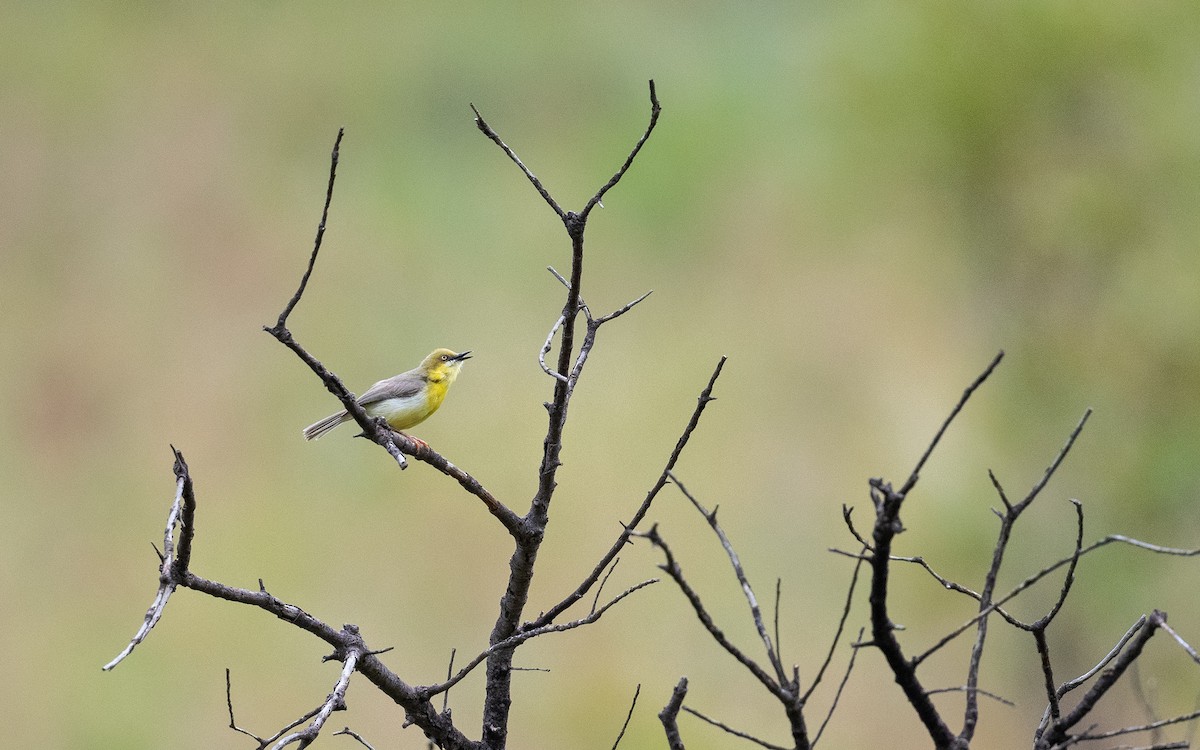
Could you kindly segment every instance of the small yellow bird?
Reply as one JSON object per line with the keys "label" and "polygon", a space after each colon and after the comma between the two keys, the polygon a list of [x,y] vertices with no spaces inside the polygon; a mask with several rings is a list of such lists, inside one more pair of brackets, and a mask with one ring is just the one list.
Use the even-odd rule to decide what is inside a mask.
{"label": "small yellow bird", "polygon": [[[376,383],[356,400],[371,417],[383,417],[394,430],[401,431],[423,422],[440,407],[450,386],[455,380],[465,360],[470,358],[470,350],[459,354],[442,347],[431,352],[416,368]],[[352,418],[347,411],[342,410],[303,429],[305,440],[314,440]]]}

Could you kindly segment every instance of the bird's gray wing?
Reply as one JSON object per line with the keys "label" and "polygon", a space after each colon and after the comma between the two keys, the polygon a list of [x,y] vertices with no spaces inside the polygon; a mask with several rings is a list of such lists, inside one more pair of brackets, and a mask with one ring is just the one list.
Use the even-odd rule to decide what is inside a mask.
{"label": "bird's gray wing", "polygon": [[358,403],[364,406],[393,398],[407,398],[417,395],[424,385],[424,378],[419,369],[414,369],[396,376],[377,382],[358,398]]}

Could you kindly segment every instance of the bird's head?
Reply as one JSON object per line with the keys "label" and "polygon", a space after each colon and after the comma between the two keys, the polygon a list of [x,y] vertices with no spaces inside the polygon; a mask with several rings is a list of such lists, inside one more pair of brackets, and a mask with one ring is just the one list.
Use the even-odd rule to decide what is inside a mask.
{"label": "bird's head", "polygon": [[431,380],[440,380],[444,378],[454,379],[461,368],[466,359],[470,358],[470,351],[456,353],[450,349],[440,348],[430,353],[422,363],[422,368]]}

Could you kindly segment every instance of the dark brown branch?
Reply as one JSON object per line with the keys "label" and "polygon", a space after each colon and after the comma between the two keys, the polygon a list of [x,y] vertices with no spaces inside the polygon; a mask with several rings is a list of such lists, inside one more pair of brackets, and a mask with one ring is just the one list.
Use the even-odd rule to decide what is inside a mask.
{"label": "dark brown branch", "polygon": [[[533,578],[534,565],[549,519],[549,507],[556,488],[569,402],[575,385],[593,341],[597,324],[589,318],[586,339],[577,354],[575,350],[575,325],[581,306],[580,296],[584,257],[584,237],[589,209],[604,192],[616,184],[642,148],[661,110],[652,90],[651,126],[632,149],[624,164],[580,214],[563,210],[538,179],[474,108],[478,128],[518,166],[536,190],[563,222],[571,243],[571,267],[566,297],[557,327],[560,340],[553,395],[547,404],[548,422],[535,492],[528,511],[513,534],[515,547],[509,561],[510,575],[488,643],[495,647],[530,627],[521,623]],[[496,649],[488,656],[483,715],[483,745],[498,750],[505,748],[511,696],[512,648]],[[533,629],[551,621],[540,617]],[[546,349],[539,357],[543,364]]]}
{"label": "dark brown branch", "polygon": [[1146,623],[1127,643],[1123,651],[1111,662],[1111,666],[1103,671],[1098,679],[1084,695],[1072,710],[1055,721],[1043,719],[1043,724],[1035,735],[1035,748],[1042,750],[1055,747],[1067,739],[1067,732],[1074,726],[1090,714],[1100,700],[1120,678],[1141,653],[1146,644],[1166,619],[1166,614],[1156,610],[1146,618]]}
{"label": "dark brown branch", "polygon": [[520,159],[515,153],[498,135],[485,120],[473,103],[469,105],[475,116],[475,121],[478,128],[484,135],[495,143],[522,171],[538,193],[558,216],[565,220],[566,213],[550,194],[541,182]]}
{"label": "dark brown branch", "polygon": [[552,621],[567,609],[581,599],[600,578],[607,567],[626,544],[648,512],[655,498],[669,480],[669,476],[697,426],[708,403],[717,399],[711,394],[726,361],[726,357],[721,357],[707,383],[697,399],[697,405],[668,459],[663,470],[637,510],[618,536],[614,543],[580,585],[564,599],[548,609],[529,625],[535,627]]}
{"label": "dark brown branch", "polygon": [[344,727],[343,729],[333,733],[333,736],[346,735],[354,739],[369,750],[374,750],[374,747],[369,743],[360,735],[347,727]]}
{"label": "dark brown branch", "polygon": [[[185,488],[191,487],[191,477],[182,455],[177,453],[175,465],[177,491],[168,518],[161,563],[159,592],[141,629],[124,652],[104,668],[110,669],[126,657],[145,636],[161,616],[171,592],[178,588],[187,588],[220,599],[259,608],[290,624],[314,635],[334,648],[334,658],[344,661],[352,655],[355,669],[365,676],[385,694],[403,708],[415,724],[447,750],[479,750],[477,744],[470,741],[453,725],[448,715],[438,714],[428,700],[383,665],[378,658],[379,651],[368,649],[356,626],[349,624],[337,630],[292,604],[285,603],[269,593],[260,580],[258,591],[235,587],[201,577],[177,563],[183,558],[174,554],[173,530],[176,524],[180,525],[179,550],[191,546],[194,533],[194,524],[183,525],[179,520],[184,506],[190,504],[194,515],[195,498],[185,499]],[[294,741],[303,741],[305,736],[298,736]]]}
{"label": "dark brown branch", "polygon": [[767,742],[746,732],[735,729],[721,722],[685,705],[680,708],[685,712],[688,713],[711,725],[720,729],[731,735],[747,740],[769,750],[788,750],[787,748]]}
{"label": "dark brown branch", "polygon": [[227,708],[230,720],[229,726],[232,730],[250,737],[258,743],[259,748],[263,748],[282,735],[282,732],[290,730],[293,727],[311,718],[311,715],[303,717],[293,724],[287,727],[275,736],[267,739],[262,738],[249,731],[238,726],[235,719],[232,699],[231,676],[231,670],[227,667],[225,671],[226,681],[226,688]]}
{"label": "dark brown branch", "polygon": [[753,623],[763,643],[768,660],[776,672],[776,684],[786,686],[788,682],[783,666],[776,652],[774,644],[765,627],[760,608],[751,586],[746,576],[740,559],[724,531],[717,520],[717,509],[709,512],[681,482],[672,472],[669,477],[706,521],[717,536],[730,562],[750,609]]}
{"label": "dark brown branch", "polygon": [[663,553],[665,562],[659,566],[674,581],[691,605],[695,614],[709,634],[722,648],[746,668],[769,691],[783,702],[793,699],[780,684],[769,674],[735,644],[730,641],[708,612],[698,594],[687,581],[670,548],[659,533],[657,523],[646,532],[639,532],[634,535],[646,539]]}
{"label": "dark brown branch", "polygon": [[656,95],[655,81],[649,80],[649,93],[651,104],[651,114],[650,121],[645,131],[621,167],[597,192],[588,202],[585,207],[580,213],[581,220],[586,221],[588,215],[594,207],[600,203],[604,195],[621,180],[650,136],[656,125],[661,111],[661,107]]}
{"label": "dark brown branch", "polygon": [[477,666],[496,653],[512,651],[516,646],[539,636],[571,630],[596,622],[612,607],[633,593],[647,586],[657,583],[659,579],[648,579],[630,587],[601,607],[592,611],[586,617],[560,624],[549,624],[536,628],[524,629],[504,640],[493,644],[474,658],[445,682],[427,686],[422,686],[415,689],[418,694],[426,698],[445,692],[458,683],[474,670]]}
{"label": "dark brown branch", "polygon": [[[345,386],[342,381],[298,343],[287,326],[287,318],[299,302],[307,286],[320,251],[332,199],[343,129],[339,130],[331,158],[330,173],[322,216],[317,231],[313,250],[298,288],[285,306],[274,326],[264,326],[263,329],[296,354],[321,380],[326,387],[338,400],[363,430],[363,434],[384,448],[403,469],[407,467],[407,463],[393,433],[382,419],[372,419],[357,402],[355,396]],[[406,447],[412,442],[404,439]]]}
{"label": "dark brown branch", "polygon": [[1004,355],[1002,350],[966,389],[938,430],[906,481],[898,491],[882,479],[870,479],[871,496],[876,512],[876,520],[873,528],[870,561],[872,569],[871,589],[869,595],[872,642],[882,653],[898,684],[937,748],[956,748],[967,744],[954,735],[932,702],[916,673],[916,667],[905,655],[894,633],[895,629],[888,611],[888,592],[892,544],[895,536],[903,530],[899,514],[904,501],[919,479],[920,472],[952,422],[970,398],[995,370]]}
{"label": "dark brown branch", "polygon": [[[817,732],[812,739],[812,748],[816,748],[817,744],[820,740],[825,728],[829,725],[829,720],[833,718],[833,712],[838,709],[838,703],[841,699],[841,692],[846,689],[846,683],[850,682],[850,673],[854,671],[854,662],[858,657],[858,649],[853,647],[850,651],[850,660],[846,665],[846,671],[841,677],[841,681],[833,695],[833,701],[829,703],[829,709],[826,713],[826,717],[821,722],[821,726],[817,728]],[[862,642],[864,629],[858,628],[858,640]],[[858,577],[858,565],[854,565],[854,576]],[[822,667],[822,671],[829,664],[828,659]],[[808,694],[805,694],[805,703],[808,702]],[[844,617],[841,622],[846,622]]]}
{"label": "dark brown branch", "polygon": [[908,479],[896,494],[904,497],[914,487],[918,480],[920,472],[950,425],[976,390],[987,380],[1003,358],[1004,352],[1000,351],[985,369],[964,391],[960,399],[947,417],[918,461]]}
{"label": "dark brown branch", "polygon": [[[864,559],[859,557],[856,561],[848,588],[840,619],[830,646],[826,653],[825,657],[812,682],[801,697],[801,704],[806,705],[813,692],[821,682],[825,673],[831,662],[842,635],[852,606],[854,593]],[[862,635],[861,630],[857,640],[861,640]],[[812,745],[817,744],[815,736]]]}
{"label": "dark brown branch", "polygon": [[330,168],[326,195],[321,217],[317,230],[313,249],[306,268],[296,292],[285,306],[278,319],[275,328],[281,330],[286,328],[287,319],[302,297],[313,270],[322,244],[333,194],[341,142],[344,134],[344,127],[339,129],[331,155]]}
{"label": "dark brown branch", "polygon": [[492,515],[515,537],[524,533],[524,528],[521,517],[502,503],[477,480],[468,473],[452,463],[425,443],[417,443],[401,433],[392,433],[397,441],[405,441],[405,452],[413,458],[434,468],[446,476],[456,481],[469,493],[481,501]]}
{"label": "dark brown branch", "polygon": [[668,744],[669,750],[686,750],[679,732],[677,722],[678,716],[686,696],[688,682],[686,677],[681,677],[673,691],[670,699],[657,716],[663,725]]}
{"label": "dark brown branch", "polygon": [[[993,559],[985,577],[984,587],[980,595],[980,612],[992,609],[995,586],[1012,531],[1018,519],[1039,495],[1065,459],[1092,414],[1092,410],[1088,408],[1048,467],[1023,500],[1015,504],[1010,504],[997,479],[989,474],[1007,509],[1000,515],[1001,523],[993,551]],[[972,740],[978,721],[978,696],[976,691],[988,625],[987,615],[978,620],[976,627],[976,639],[973,645],[967,673],[967,688],[963,727],[958,737],[968,744]],[[1047,624],[1061,606],[1069,589],[1082,546],[1082,507],[1076,504],[1078,523],[1077,541],[1064,589],[1058,602],[1046,620]],[[1052,677],[1046,673],[1050,668],[1047,646],[1044,635],[1038,636],[1034,633],[1043,659],[1043,673],[1046,677],[1048,691],[1052,689]],[[1016,621],[1004,614],[1005,620],[1017,626]]]}
{"label": "dark brown branch", "polygon": [[628,727],[638,700],[641,685],[640,683],[636,686],[634,695],[626,717],[611,750],[616,750],[620,743]]}
{"label": "dark brown branch", "polygon": [[190,567],[192,548],[192,542],[195,530],[195,504],[194,485],[185,460],[181,452],[171,446],[174,457],[173,472],[181,489],[179,498],[182,504],[180,516],[180,524],[181,534],[178,554],[173,564],[173,573],[177,576]]}

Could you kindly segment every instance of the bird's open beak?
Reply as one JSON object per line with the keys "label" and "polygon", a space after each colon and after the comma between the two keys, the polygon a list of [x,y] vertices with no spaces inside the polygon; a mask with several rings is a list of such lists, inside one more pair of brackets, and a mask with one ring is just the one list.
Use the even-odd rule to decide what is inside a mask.
{"label": "bird's open beak", "polygon": [[456,355],[451,357],[449,361],[462,361],[469,358],[471,353],[469,350]]}

